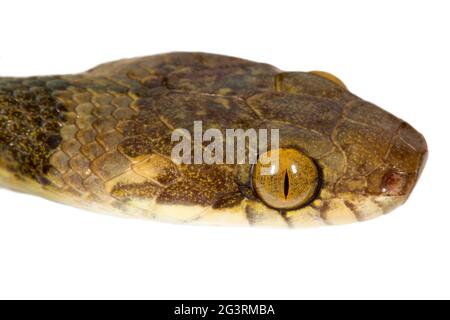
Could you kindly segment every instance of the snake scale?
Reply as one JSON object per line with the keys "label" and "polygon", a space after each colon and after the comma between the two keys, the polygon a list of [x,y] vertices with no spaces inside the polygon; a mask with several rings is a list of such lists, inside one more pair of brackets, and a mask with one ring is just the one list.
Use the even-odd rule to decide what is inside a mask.
{"label": "snake scale", "polygon": [[[305,227],[341,224],[367,220],[389,212],[406,201],[414,187],[426,162],[427,146],[423,136],[405,122],[349,92],[339,79],[325,72],[284,72],[270,65],[214,54],[180,52],[117,61],[101,65],[84,73],[72,75],[20,78],[0,78],[0,184],[14,190],[38,195],[56,201],[90,210],[178,223],[286,227]],[[202,120],[203,129],[214,128],[222,131],[228,128],[278,129],[280,141],[279,152],[281,172],[268,177],[260,175],[260,164],[180,164],[170,160],[174,144],[170,136],[177,127],[193,132],[193,122]]]}

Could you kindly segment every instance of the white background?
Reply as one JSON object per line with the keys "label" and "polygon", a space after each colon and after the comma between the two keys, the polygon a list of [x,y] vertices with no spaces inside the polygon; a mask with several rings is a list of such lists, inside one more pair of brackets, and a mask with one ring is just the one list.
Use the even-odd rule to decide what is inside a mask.
{"label": "white background", "polygon": [[0,189],[0,298],[255,298],[450,298],[450,257],[449,160],[450,9],[448,1],[242,1],[88,1],[2,1],[0,5],[0,74],[17,76],[81,72],[105,61],[172,51],[202,51],[225,54],[273,64],[284,70],[326,70],[339,76],[354,93],[377,104],[409,122],[426,136],[429,145],[430,157],[421,180],[409,201],[390,215],[365,223],[346,226],[294,231],[244,228],[188,227],[104,216],[67,207],[34,197]]}

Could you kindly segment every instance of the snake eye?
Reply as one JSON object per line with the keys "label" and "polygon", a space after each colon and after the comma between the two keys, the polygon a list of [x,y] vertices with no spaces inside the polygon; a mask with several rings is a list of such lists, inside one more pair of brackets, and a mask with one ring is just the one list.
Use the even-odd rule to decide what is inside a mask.
{"label": "snake eye", "polygon": [[310,73],[314,74],[321,77],[331,81],[341,87],[345,89],[347,89],[346,85],[338,78],[332,74],[322,71],[311,71]]}
{"label": "snake eye", "polygon": [[252,182],[253,188],[260,199],[270,207],[278,209],[295,209],[306,205],[313,200],[317,193],[320,183],[320,178],[319,171],[313,160],[296,149],[288,148],[281,148],[283,149],[271,150],[259,156],[258,161],[254,166],[252,173]]}

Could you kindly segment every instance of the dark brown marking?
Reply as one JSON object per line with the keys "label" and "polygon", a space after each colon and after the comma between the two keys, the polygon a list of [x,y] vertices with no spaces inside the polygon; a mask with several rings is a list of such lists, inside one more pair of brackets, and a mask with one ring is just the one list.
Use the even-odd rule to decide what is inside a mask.
{"label": "dark brown marking", "polygon": [[[220,168],[218,165],[185,165],[181,167],[181,178],[171,184],[161,192],[157,199],[158,203],[171,203],[187,205],[217,206],[229,206],[232,202],[236,205],[242,201],[243,197],[238,195],[240,194],[237,184],[234,181],[232,172],[225,169],[225,167]],[[228,199],[227,202],[225,198],[221,200],[221,195],[229,195],[234,194],[235,196]]]}
{"label": "dark brown marking", "polygon": [[159,186],[150,182],[143,182],[145,183],[140,183],[124,184],[120,183],[114,186],[111,192],[111,195],[118,199],[122,201],[127,201],[133,199],[133,198],[148,199],[156,196],[161,189]]}
{"label": "dark brown marking", "polygon": [[328,220],[328,212],[330,208],[328,201],[322,201],[321,205],[319,209],[320,216],[322,220],[325,224],[331,225],[331,224]]}
{"label": "dark brown marking", "polygon": [[294,225],[288,215],[287,211],[285,210],[280,210],[279,212],[281,217],[282,217],[288,226],[289,228],[293,228],[294,226]]}
{"label": "dark brown marking", "polygon": [[258,221],[259,219],[258,215],[251,207],[247,206],[245,208],[246,217],[248,221],[251,226],[255,225]]}
{"label": "dark brown marking", "polygon": [[151,140],[141,134],[140,136],[136,136],[130,137],[126,139],[119,144],[119,150],[126,155],[132,158],[135,158],[144,155],[150,154],[152,149]]}
{"label": "dark brown marking", "polygon": [[344,202],[345,206],[351,210],[355,216],[358,221],[364,221],[367,219],[364,219],[364,218],[356,205],[355,206],[352,202],[345,200]]}
{"label": "dark brown marking", "polygon": [[244,197],[242,193],[240,192],[231,192],[233,193],[223,194],[218,194],[216,199],[212,206],[213,208],[222,209],[227,208],[231,208],[236,206],[242,201]]}
{"label": "dark brown marking", "polygon": [[41,184],[46,185],[50,183],[45,177],[50,167],[49,160],[52,153],[61,143],[60,128],[65,119],[63,110],[67,110],[51,94],[56,90],[61,90],[67,87],[68,83],[57,77],[52,78],[41,78],[19,79],[6,78],[0,79],[0,153],[3,161],[8,161],[7,168],[12,171],[35,180]]}

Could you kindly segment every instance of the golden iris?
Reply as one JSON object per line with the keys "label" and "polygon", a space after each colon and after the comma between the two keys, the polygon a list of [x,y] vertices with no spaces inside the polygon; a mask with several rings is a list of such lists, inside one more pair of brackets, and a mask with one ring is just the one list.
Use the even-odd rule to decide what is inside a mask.
{"label": "golden iris", "polygon": [[317,167],[313,160],[298,150],[291,148],[283,148],[281,149],[271,150],[261,155],[253,168],[252,183],[254,190],[261,200],[269,206],[273,208],[286,210],[299,208],[309,203],[317,193],[320,183],[320,175]]}

